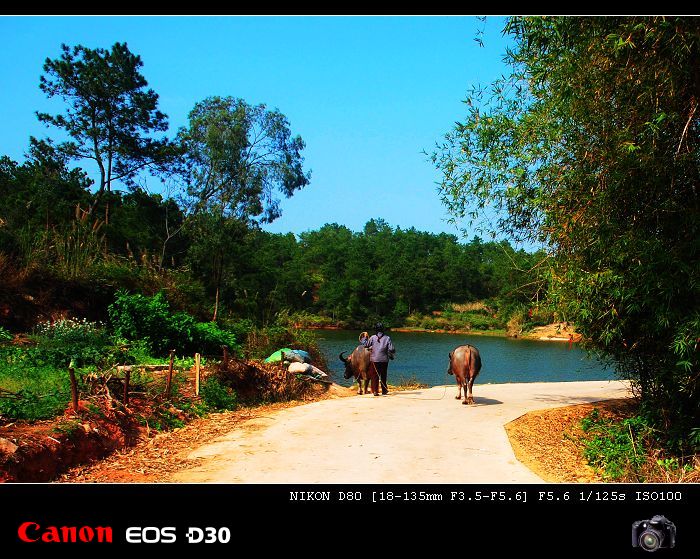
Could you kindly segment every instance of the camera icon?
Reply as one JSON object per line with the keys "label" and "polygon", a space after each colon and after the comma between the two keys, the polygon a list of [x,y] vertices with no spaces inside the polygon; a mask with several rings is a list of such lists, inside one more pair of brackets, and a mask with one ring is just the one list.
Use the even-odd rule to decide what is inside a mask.
{"label": "camera icon", "polygon": [[652,552],[662,548],[671,548],[675,547],[676,526],[670,521],[662,515],[655,515],[649,520],[643,520],[637,521],[632,524],[632,546],[641,548],[646,551]]}

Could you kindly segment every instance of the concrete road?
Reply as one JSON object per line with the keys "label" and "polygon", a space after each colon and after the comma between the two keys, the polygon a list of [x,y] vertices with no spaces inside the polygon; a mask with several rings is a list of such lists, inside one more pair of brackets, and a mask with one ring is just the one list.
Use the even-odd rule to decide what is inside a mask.
{"label": "concrete road", "polygon": [[583,382],[499,384],[476,385],[474,389],[475,405],[467,407],[455,399],[456,387],[452,386],[393,393],[385,397],[360,396],[322,401],[282,410],[247,422],[218,440],[194,450],[189,457],[202,459],[197,465],[175,475],[174,480],[183,482],[308,483],[539,483],[544,482],[515,458],[504,428],[505,424],[529,411],[628,396],[627,384],[617,381],[587,381]]}

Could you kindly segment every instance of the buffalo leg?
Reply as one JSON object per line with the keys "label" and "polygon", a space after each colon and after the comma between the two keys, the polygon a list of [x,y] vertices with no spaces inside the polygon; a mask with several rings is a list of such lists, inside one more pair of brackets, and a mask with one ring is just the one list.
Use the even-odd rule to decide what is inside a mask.
{"label": "buffalo leg", "polygon": [[472,376],[469,378],[468,389],[468,395],[466,403],[470,405],[475,403],[474,402],[472,394],[472,389],[476,376]]}
{"label": "buffalo leg", "polygon": [[363,381],[362,377],[358,377],[357,379],[358,385],[358,395],[362,395],[363,393],[363,387],[362,383]]}
{"label": "buffalo leg", "polygon": [[366,377],[364,379],[364,393],[366,394],[370,393],[369,392],[368,388],[370,383],[370,379]]}
{"label": "buffalo leg", "polygon": [[[462,381],[458,378],[457,377],[458,392],[457,396],[454,398],[459,400],[461,399],[462,391]],[[465,397],[466,395],[466,390],[465,392]]]}

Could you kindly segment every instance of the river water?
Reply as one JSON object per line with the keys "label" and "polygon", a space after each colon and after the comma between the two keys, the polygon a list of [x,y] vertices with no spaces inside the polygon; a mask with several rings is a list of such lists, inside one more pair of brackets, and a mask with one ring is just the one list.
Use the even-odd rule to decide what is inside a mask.
{"label": "river water", "polygon": [[[447,375],[448,355],[456,346],[466,343],[476,346],[480,351],[483,366],[476,383],[507,383],[601,380],[617,379],[616,373],[594,359],[588,358],[586,352],[565,342],[550,342],[487,336],[471,336],[459,334],[389,332],[397,351],[396,358],[389,364],[389,382],[395,384],[401,379],[414,377],[419,381],[431,386],[454,383],[454,377]],[[334,380],[346,386],[351,383],[343,379],[344,366],[337,356],[342,351],[349,353],[356,347],[359,332],[340,330],[315,330],[319,344],[327,359]]]}

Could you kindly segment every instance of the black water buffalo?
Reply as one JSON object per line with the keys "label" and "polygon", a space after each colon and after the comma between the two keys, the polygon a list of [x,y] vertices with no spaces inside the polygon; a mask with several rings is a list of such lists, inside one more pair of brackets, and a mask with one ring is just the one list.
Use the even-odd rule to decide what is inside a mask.
{"label": "black water buffalo", "polygon": [[455,348],[449,355],[449,363],[448,374],[455,375],[456,381],[458,385],[458,394],[455,399],[461,399],[462,389],[464,389],[464,399],[463,404],[473,404],[472,389],[474,381],[481,369],[482,363],[478,349],[473,346],[467,344]]}
{"label": "black water buffalo", "polygon": [[339,359],[345,363],[344,379],[349,379],[353,377],[357,380],[359,387],[358,394],[363,394],[363,380],[364,382],[364,393],[368,393],[368,386],[372,377],[377,374],[371,364],[370,359],[371,352],[362,345],[358,345],[354,351],[346,358],[342,357],[344,352],[340,352]]}

